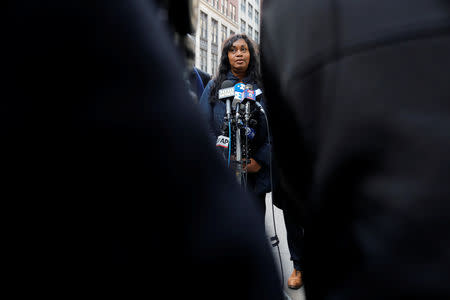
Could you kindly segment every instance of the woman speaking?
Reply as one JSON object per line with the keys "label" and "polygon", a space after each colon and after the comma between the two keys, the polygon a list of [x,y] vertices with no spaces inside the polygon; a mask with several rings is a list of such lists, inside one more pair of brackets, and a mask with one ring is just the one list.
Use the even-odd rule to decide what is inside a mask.
{"label": "woman speaking", "polygon": [[[236,34],[225,40],[223,45],[218,72],[207,85],[201,97],[200,104],[202,111],[206,114],[210,129],[214,137],[222,135],[224,123],[224,118],[226,114],[226,104],[218,98],[218,92],[221,88],[223,82],[226,80],[232,81],[233,84],[240,83],[251,85],[253,90],[261,89],[261,77],[259,59],[255,45],[245,34]],[[247,173],[246,188],[255,195],[264,220],[265,212],[265,194],[271,191],[270,176],[270,149],[266,119],[259,109],[254,109],[252,113],[254,136],[252,135],[250,142],[250,158],[248,163],[244,165],[244,169]],[[263,98],[257,100],[264,108],[264,103]]]}

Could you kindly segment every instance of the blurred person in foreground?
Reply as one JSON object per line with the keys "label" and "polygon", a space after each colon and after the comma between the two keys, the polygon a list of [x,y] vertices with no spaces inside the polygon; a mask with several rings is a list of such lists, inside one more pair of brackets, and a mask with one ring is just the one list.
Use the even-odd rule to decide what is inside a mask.
{"label": "blurred person in foreground", "polygon": [[158,18],[169,30],[171,36],[181,57],[183,58],[185,67],[182,74],[191,99],[194,103],[198,103],[204,89],[211,78],[211,75],[195,67],[195,37],[193,36],[196,30],[198,15],[198,0],[155,0],[158,9],[156,14]]}
{"label": "blurred person in foreground", "polygon": [[450,0],[351,1],[267,0],[263,2],[261,47],[262,73],[268,109],[273,125],[274,152],[289,193],[296,204],[305,206],[305,291],[307,299],[450,299],[450,107]]}
{"label": "blurred person in foreground", "polygon": [[[187,100],[188,94],[182,75],[184,67],[167,28],[156,17],[154,1],[129,0],[125,1],[56,1],[9,1],[6,17],[9,27],[4,41],[8,51],[3,66],[7,76],[0,112],[2,151],[6,158],[2,164],[2,171],[7,175],[2,182],[2,189],[12,207],[7,209],[11,222],[3,240],[11,268],[4,270],[8,275],[4,282],[18,295],[29,293],[61,298],[65,296],[88,297],[154,298],[155,294],[174,299],[281,299],[273,258],[257,213],[248,196],[241,192],[233,177],[225,171],[208,139],[208,132],[197,105]],[[208,162],[199,167],[198,161]]]}
{"label": "blurred person in foreground", "polygon": [[[219,99],[218,92],[222,88],[222,84],[225,80],[229,80],[234,84],[238,83],[251,84],[254,91],[262,87],[261,82],[259,58],[259,54],[255,45],[245,34],[234,34],[224,41],[217,74],[207,85],[200,99],[200,106],[206,117],[210,130],[212,138],[211,144],[215,144],[216,138],[222,134],[222,130],[226,113],[226,106],[224,102]],[[246,188],[256,197],[256,204],[259,209],[262,221],[264,222],[265,210],[265,201],[266,193],[271,192],[270,175],[270,147],[268,138],[266,121],[263,115],[256,106],[253,106],[252,117],[257,122],[252,128],[256,134],[249,142],[251,151],[250,154],[250,162],[246,166],[248,177]],[[264,106],[264,100],[261,98],[257,100]]]}

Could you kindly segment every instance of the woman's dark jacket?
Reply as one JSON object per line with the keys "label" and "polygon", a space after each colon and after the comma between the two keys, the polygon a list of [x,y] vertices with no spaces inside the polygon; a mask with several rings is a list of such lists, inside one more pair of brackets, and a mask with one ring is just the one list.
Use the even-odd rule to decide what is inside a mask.
{"label": "woman's dark jacket", "polygon": [[[257,123],[252,127],[255,131],[255,137],[251,140],[250,145],[251,152],[250,157],[257,161],[261,167],[260,171],[256,173],[248,173],[248,186],[254,191],[256,195],[262,195],[271,191],[270,176],[270,148],[266,121],[264,115],[257,109],[255,104],[251,119],[255,119]],[[206,115],[208,121],[211,134],[211,142],[215,143],[218,136],[223,134],[224,117],[226,112],[226,106],[223,101],[217,100],[217,95],[212,97],[211,92],[214,80],[210,80],[203,93],[199,104],[203,113]],[[241,81],[245,84],[252,84],[255,91],[259,87],[254,79],[247,77]],[[240,80],[229,71],[226,79],[236,83]],[[264,108],[265,106],[263,97],[259,101]]]}

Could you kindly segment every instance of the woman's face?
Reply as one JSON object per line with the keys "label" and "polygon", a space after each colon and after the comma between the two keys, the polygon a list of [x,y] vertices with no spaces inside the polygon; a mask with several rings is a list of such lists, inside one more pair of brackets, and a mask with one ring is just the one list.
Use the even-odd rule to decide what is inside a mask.
{"label": "woman's face", "polygon": [[246,72],[248,68],[250,61],[250,54],[247,43],[246,43],[244,39],[239,39],[233,43],[231,47],[228,51],[228,56],[229,62],[233,71],[236,71],[240,73],[242,72]]}

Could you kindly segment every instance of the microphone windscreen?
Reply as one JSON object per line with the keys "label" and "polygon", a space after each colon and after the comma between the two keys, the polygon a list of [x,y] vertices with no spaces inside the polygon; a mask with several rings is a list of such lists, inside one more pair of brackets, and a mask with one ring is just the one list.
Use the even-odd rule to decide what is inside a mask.
{"label": "microphone windscreen", "polygon": [[233,81],[229,80],[225,80],[225,82],[224,80],[221,86],[221,89],[229,88],[234,86],[234,85]]}

